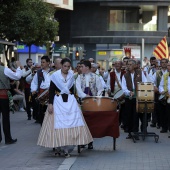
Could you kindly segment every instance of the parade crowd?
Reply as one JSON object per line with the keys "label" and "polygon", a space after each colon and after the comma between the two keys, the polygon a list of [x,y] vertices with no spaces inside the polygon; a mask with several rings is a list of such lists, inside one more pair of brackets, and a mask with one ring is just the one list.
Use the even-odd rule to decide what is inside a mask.
{"label": "parade crowd", "polygon": [[[10,130],[10,102],[9,95],[11,95],[14,101],[14,105],[18,107],[18,111],[26,111],[28,121],[34,119],[36,124],[37,123],[41,124],[41,128],[37,144],[41,146],[52,148],[56,151],[55,154],[60,156],[63,152],[65,157],[71,157],[67,146],[74,145],[79,145],[82,147],[88,146],[88,149],[93,149],[93,138],[83,116],[81,108],[81,99],[92,96],[102,96],[113,98],[118,103],[117,108],[119,111],[119,125],[127,135],[126,139],[132,139],[132,133],[143,131],[144,124],[143,119],[144,114],[136,111],[137,83],[140,82],[146,83],[147,82],[153,83],[154,87],[154,108],[152,112],[147,114],[147,127],[149,121],[151,127],[160,129],[160,133],[167,133],[170,129],[170,63],[168,59],[157,60],[154,56],[150,57],[150,61],[145,57],[142,64],[140,60],[125,57],[121,60],[113,61],[110,69],[106,70],[91,58],[79,61],[74,69],[71,65],[71,60],[68,58],[56,58],[52,64],[48,56],[41,56],[41,63],[33,63],[31,58],[26,60],[26,65],[22,67],[20,62],[12,59],[9,68],[2,65],[4,64],[0,62],[0,108],[3,130],[6,144],[12,144],[18,141],[12,138]],[[139,140],[139,135],[133,136],[135,140]],[[2,140],[2,135],[0,130],[0,143]]]}

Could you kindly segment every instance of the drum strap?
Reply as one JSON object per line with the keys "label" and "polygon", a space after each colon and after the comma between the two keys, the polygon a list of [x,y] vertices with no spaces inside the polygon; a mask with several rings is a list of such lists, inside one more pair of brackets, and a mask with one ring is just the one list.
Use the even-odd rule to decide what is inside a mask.
{"label": "drum strap", "polygon": [[119,88],[122,89],[122,88],[119,82],[116,74],[115,75],[115,80],[117,83]]}

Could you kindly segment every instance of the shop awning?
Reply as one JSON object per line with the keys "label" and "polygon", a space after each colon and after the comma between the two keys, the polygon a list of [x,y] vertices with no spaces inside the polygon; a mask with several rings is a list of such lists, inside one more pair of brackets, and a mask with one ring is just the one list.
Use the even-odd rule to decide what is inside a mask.
{"label": "shop awning", "polygon": [[0,44],[9,45],[13,45],[14,47],[15,43],[10,42],[0,39]]}

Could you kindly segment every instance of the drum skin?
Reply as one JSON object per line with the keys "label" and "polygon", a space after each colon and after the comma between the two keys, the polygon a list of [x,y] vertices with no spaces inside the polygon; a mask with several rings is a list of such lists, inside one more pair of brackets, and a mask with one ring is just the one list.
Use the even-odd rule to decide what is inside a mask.
{"label": "drum skin", "polygon": [[124,99],[125,96],[123,90],[119,90],[114,94],[113,98],[119,102],[121,104],[125,103],[125,97]]}
{"label": "drum skin", "polygon": [[113,111],[117,110],[117,102],[112,99],[113,98],[107,97],[101,97],[97,96],[93,96],[91,97],[87,97],[82,99],[82,111]]}

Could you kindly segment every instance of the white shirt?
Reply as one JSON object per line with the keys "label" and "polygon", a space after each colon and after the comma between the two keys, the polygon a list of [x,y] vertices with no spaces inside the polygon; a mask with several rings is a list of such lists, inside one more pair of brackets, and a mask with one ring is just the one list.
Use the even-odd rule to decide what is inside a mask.
{"label": "white shirt", "polygon": [[[152,83],[154,83],[154,86],[157,86],[156,81],[156,72],[151,76],[153,77],[150,77]],[[161,70],[163,75],[168,72],[166,71],[168,70],[163,71],[165,70]]]}
{"label": "white shirt", "polygon": [[6,67],[5,66],[4,73],[4,74],[8,77],[13,80],[19,80],[21,78],[22,74],[22,71],[19,66],[16,70],[16,72],[14,72],[10,69]]}
{"label": "white shirt", "polygon": [[31,84],[32,81],[34,76],[31,74],[26,77],[26,82],[29,84]]}
{"label": "white shirt", "polygon": [[30,68],[26,71],[25,67],[23,70],[23,75],[21,76],[25,77],[29,75],[30,73],[31,75],[31,71],[32,72]]}
{"label": "white shirt", "polygon": [[103,87],[105,89],[106,88],[106,84],[102,76],[99,76]]}
{"label": "white shirt", "polygon": [[[125,95],[128,96],[130,95],[130,92],[127,87],[126,80],[123,74],[122,81],[122,90],[123,90]],[[133,89],[135,89],[134,80],[134,73],[131,73],[131,77]],[[147,82],[147,80],[142,70],[142,82]]]}
{"label": "white shirt", "polygon": [[[159,91],[161,94],[164,90],[165,92],[164,85],[164,76],[162,76],[161,81],[159,87]],[[170,94],[170,77],[168,75],[168,94]]]}
{"label": "white shirt", "polygon": [[[41,82],[40,87],[42,89],[48,89],[50,85],[50,77],[49,70],[45,71],[46,70],[42,70],[44,78],[44,81]],[[38,80],[37,73],[36,73],[33,78],[32,82],[31,83],[31,92],[39,90],[38,89]]]}
{"label": "white shirt", "polygon": [[[80,98],[82,98],[86,97],[86,95],[83,91],[81,87],[81,82],[80,75],[79,75],[76,80],[76,85],[77,93]],[[97,96],[101,96],[104,89],[103,88],[100,77],[96,75],[96,84],[97,92]],[[86,86],[87,87],[89,87],[90,74],[85,74]]]}

